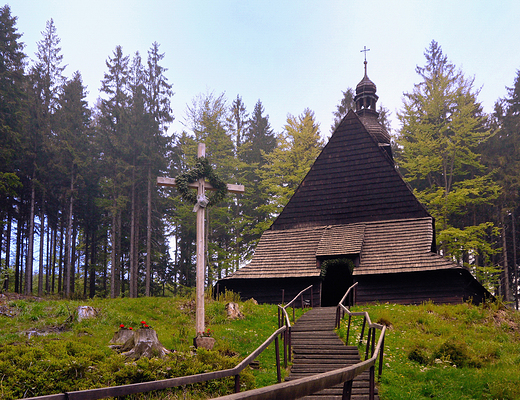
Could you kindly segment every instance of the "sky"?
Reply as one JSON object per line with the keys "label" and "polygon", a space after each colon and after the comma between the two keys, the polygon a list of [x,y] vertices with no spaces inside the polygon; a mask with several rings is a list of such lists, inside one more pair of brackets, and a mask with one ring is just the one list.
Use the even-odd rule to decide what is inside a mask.
{"label": "sky", "polygon": [[466,77],[473,79],[485,112],[492,113],[495,101],[507,95],[506,87],[511,87],[520,66],[520,0],[409,0],[403,1],[371,0],[182,0],[11,0],[11,15],[18,17],[17,26],[31,64],[48,20],[53,19],[59,37],[67,78],[79,70],[89,93],[87,99],[92,106],[98,97],[102,79],[107,69],[105,63],[120,44],[125,55],[133,56],[138,50],[145,60],[153,41],[159,43],[161,52],[166,54],[161,64],[168,69],[165,74],[175,93],[171,100],[175,120],[168,131],[173,134],[186,130],[186,109],[199,94],[225,94],[229,104],[240,95],[250,114],[258,100],[262,102],[272,127],[277,133],[282,131],[289,115],[301,115],[306,108],[313,110],[323,137],[329,137],[334,113],[346,88],[354,88],[363,77],[364,45],[367,49],[368,76],[377,85],[378,103],[390,110],[393,132],[400,127],[396,115],[402,108],[404,93],[409,93],[420,80],[414,69],[425,64],[424,52],[432,40],[438,42],[450,61],[463,71]]}

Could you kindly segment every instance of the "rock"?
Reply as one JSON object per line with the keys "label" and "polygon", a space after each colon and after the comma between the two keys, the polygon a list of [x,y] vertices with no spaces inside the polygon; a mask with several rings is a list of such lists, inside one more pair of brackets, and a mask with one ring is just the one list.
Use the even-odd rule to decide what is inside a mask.
{"label": "rock", "polygon": [[94,318],[97,314],[97,310],[90,306],[78,306],[77,311],[77,318],[78,322],[80,322],[84,319]]}
{"label": "rock", "polygon": [[150,358],[157,357],[161,358],[170,353],[159,341],[155,330],[148,328],[142,328],[131,331],[134,334],[125,342],[121,349],[123,356],[136,360],[142,357],[146,357]]}
{"label": "rock", "polygon": [[239,309],[239,305],[237,303],[231,302],[227,304],[226,303],[227,318],[232,319],[240,319],[244,318],[244,316]]}

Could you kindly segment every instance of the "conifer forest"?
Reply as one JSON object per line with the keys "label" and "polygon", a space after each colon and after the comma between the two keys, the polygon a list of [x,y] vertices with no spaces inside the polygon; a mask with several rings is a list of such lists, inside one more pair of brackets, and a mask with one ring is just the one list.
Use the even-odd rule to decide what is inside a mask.
{"label": "conifer forest", "polygon": [[[0,11],[0,290],[40,296],[48,294],[66,297],[165,296],[195,285],[195,214],[176,189],[156,185],[158,176],[174,177],[195,167],[198,143],[205,142],[207,158],[222,181],[245,185],[245,194],[229,196],[206,211],[207,287],[249,262],[262,232],[269,227],[299,185],[331,133],[322,131],[313,111],[307,108],[298,115],[289,115],[281,132],[274,131],[262,101],[246,105],[239,94],[233,98],[211,92],[196,94],[186,110],[171,110],[175,77],[170,77],[159,42],[152,43],[146,54],[125,54],[119,45],[105,59],[106,68],[99,87],[88,90],[98,92],[97,102],[89,107],[80,70],[66,76],[60,38],[52,19],[46,23],[33,61],[25,53],[22,35],[17,28],[17,19],[6,4]],[[424,64],[416,67],[417,81],[411,92],[404,88],[403,104],[396,116],[400,126],[390,128],[387,109],[379,108],[380,120],[392,134],[393,155],[400,173],[436,221],[437,252],[468,268],[487,289],[508,301],[517,302],[520,159],[520,70],[512,71],[506,98],[497,99],[492,113],[484,113],[474,82],[444,54],[440,42],[425,43]],[[332,114],[335,119],[332,131],[353,105],[353,90],[347,87]],[[184,111],[187,117],[184,130],[175,132],[168,128],[176,116]],[[362,76],[351,77],[354,85]]]}

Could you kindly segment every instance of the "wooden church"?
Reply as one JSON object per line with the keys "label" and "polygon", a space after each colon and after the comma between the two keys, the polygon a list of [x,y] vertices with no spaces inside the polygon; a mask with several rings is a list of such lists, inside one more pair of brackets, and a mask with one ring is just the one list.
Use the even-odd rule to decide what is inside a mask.
{"label": "wooden church", "polygon": [[357,86],[355,99],[356,111],[350,110],[339,125],[284,209],[268,230],[263,233],[250,263],[218,282],[218,291],[231,290],[240,294],[243,299],[253,298],[261,303],[281,303],[284,297],[287,302],[304,288],[313,285],[313,306],[335,306],[349,287],[357,281],[356,303],[381,302],[412,304],[430,300],[439,303],[456,303],[470,300],[479,303],[489,294],[468,271],[436,253],[434,219],[414,195],[397,170],[392,157],[389,134],[378,121],[376,86],[367,76],[365,60],[365,75]]}

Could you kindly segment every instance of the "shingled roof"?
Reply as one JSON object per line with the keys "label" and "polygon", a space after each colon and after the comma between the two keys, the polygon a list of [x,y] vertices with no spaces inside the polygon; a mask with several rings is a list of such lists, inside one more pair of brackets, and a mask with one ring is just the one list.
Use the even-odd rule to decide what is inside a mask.
{"label": "shingled roof", "polygon": [[383,221],[376,221],[361,223],[280,230],[269,230],[264,233],[256,249],[254,259],[247,265],[236,272],[228,278],[279,278],[320,276],[321,271],[317,260],[332,257],[359,256],[359,265],[354,268],[353,275],[367,275],[387,273],[421,271],[456,268],[456,265],[431,251],[431,243],[433,236],[431,216],[426,218]]}
{"label": "shingled roof", "polygon": [[419,218],[430,217],[429,213],[415,197],[396,169],[393,161],[374,135],[369,132],[356,113],[351,110],[342,121],[300,185],[282,212],[271,226],[270,230],[290,229],[316,226],[350,224],[359,222],[408,218]]}

